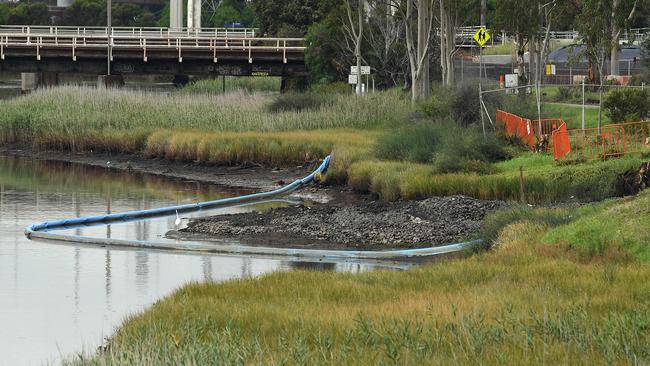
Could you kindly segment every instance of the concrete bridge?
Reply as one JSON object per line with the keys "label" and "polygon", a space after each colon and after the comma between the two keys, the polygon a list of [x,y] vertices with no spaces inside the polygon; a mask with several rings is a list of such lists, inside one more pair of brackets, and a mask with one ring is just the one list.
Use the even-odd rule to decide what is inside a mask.
{"label": "concrete bridge", "polygon": [[110,67],[110,75],[135,75],[154,74],[219,76],[223,75],[242,76],[260,75],[271,76],[305,76],[304,53],[304,40],[300,38],[274,38],[260,37],[256,29],[246,28],[214,28],[208,29],[166,28],[80,27],[0,26],[0,71],[55,74],[60,73],[73,73],[106,75]]}

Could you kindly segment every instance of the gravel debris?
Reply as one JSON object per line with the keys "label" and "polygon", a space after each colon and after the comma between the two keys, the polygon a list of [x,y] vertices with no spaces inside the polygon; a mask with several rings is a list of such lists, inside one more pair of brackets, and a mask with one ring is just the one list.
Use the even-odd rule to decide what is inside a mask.
{"label": "gravel debris", "polygon": [[476,235],[479,230],[486,214],[505,205],[502,201],[484,201],[462,196],[428,198],[421,201],[405,201],[391,202],[369,201],[347,206],[328,204],[322,204],[311,206],[295,206],[273,209],[268,211],[214,216],[192,220],[179,234],[199,234],[210,237],[223,238],[270,239],[279,246],[299,247],[316,242],[323,248],[366,248],[383,249],[388,247],[401,248],[410,248],[444,244],[463,241]]}

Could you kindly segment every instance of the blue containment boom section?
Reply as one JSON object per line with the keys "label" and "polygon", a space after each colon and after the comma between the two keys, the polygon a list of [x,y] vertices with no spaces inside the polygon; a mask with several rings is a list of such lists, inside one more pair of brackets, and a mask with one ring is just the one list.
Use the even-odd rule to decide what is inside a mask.
{"label": "blue containment boom section", "polygon": [[34,232],[57,229],[68,228],[78,226],[85,226],[95,224],[105,224],[120,221],[130,221],[152,217],[172,215],[178,213],[194,212],[204,209],[222,207],[236,205],[254,201],[258,201],[286,194],[312,182],[316,176],[324,173],[327,169],[331,161],[331,157],[327,156],[316,170],[307,176],[281,188],[272,191],[216,200],[161,208],[133,211],[103,215],[74,218],[52,221],[47,221],[29,226],[25,230],[25,235],[29,238]]}
{"label": "blue containment boom section", "polygon": [[191,253],[226,255],[287,256],[292,258],[324,261],[374,261],[390,261],[428,257],[459,252],[479,243],[479,240],[417,249],[362,250],[338,250],[266,247],[235,244],[215,244],[211,243],[146,241],[88,237],[52,232],[48,230],[65,229],[86,226],[109,224],[115,222],[125,222],[172,215],[179,213],[195,212],[205,209],[234,206],[271,199],[288,193],[312,182],[327,170],[332,157],[327,156],[316,170],[307,176],[281,188],[272,191],[185,205],[179,205],[170,207],[111,214],[42,222],[25,228],[25,235],[29,238],[80,244],[143,249],[181,251]]}

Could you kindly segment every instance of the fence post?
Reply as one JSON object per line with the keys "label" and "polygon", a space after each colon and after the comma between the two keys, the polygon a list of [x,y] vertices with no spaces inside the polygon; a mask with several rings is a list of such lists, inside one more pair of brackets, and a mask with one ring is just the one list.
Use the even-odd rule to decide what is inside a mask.
{"label": "fence post", "polygon": [[524,184],[524,179],[523,166],[520,166],[519,186],[520,194],[520,199],[521,203],[526,203],[525,193]]}

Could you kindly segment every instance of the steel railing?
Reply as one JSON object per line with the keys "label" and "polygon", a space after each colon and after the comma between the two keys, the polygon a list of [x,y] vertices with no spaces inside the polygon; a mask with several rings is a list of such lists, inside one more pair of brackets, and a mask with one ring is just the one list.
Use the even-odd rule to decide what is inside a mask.
{"label": "steel railing", "polygon": [[304,38],[288,38],[254,37],[254,29],[244,28],[237,31],[229,28],[219,28],[194,30],[162,28],[133,28],[119,27],[111,28],[109,36],[106,27],[43,27],[21,26],[0,26],[0,59],[5,59],[5,49],[10,48],[36,48],[36,57],[39,61],[41,57],[41,49],[69,48],[72,52],[72,58],[76,61],[76,49],[87,49],[108,48],[109,42],[111,51],[128,50],[141,50],[144,62],[148,58],[147,54],[148,50],[177,50],[179,62],[182,62],[183,50],[195,50],[212,51],[214,62],[217,62],[219,54],[225,52],[247,52],[250,63],[254,52],[278,53],[282,55],[283,63],[287,63],[287,53],[304,52]]}

